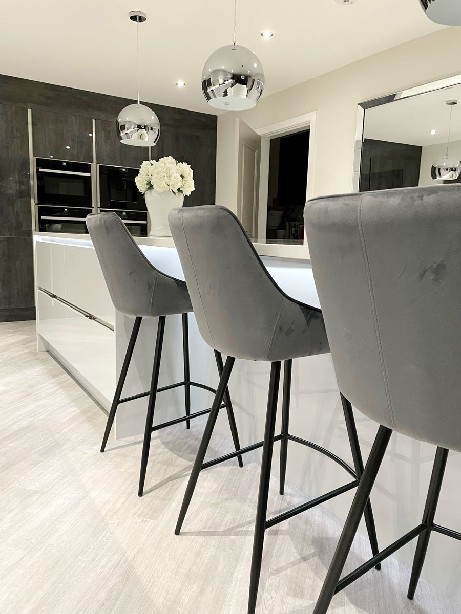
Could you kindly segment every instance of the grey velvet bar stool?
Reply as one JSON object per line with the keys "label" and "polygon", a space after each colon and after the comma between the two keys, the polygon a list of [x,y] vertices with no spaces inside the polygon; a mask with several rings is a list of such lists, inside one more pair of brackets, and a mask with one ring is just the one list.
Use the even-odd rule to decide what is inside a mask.
{"label": "grey velvet bar stool", "polygon": [[[165,274],[156,269],[144,255],[119,217],[113,212],[88,215],[86,222],[114,306],[121,313],[135,318],[131,335],[116,388],[101,446],[101,453],[105,450],[119,404],[149,396],[144,435],[139,482],[138,495],[142,497],[149,456],[152,432],[184,421],[190,429],[190,420],[210,412],[211,408],[191,413],[191,387],[201,388],[216,394],[216,389],[191,380],[188,334],[188,313],[193,311],[191,301],[185,282]],[[158,318],[157,335],[150,390],[125,398],[120,398],[132,357],[142,320],[144,317]],[[182,319],[183,341],[182,347],[184,381],[158,388],[166,316],[181,315]],[[159,425],[153,425],[157,393],[175,388],[184,386],[185,416]],[[227,389],[224,395],[224,401],[234,442],[237,450],[240,446],[232,404]],[[222,372],[223,366],[221,354],[216,350],[215,355],[219,376]],[[242,466],[242,458],[238,456],[239,465]]]}
{"label": "grey velvet bar stool", "polygon": [[[380,426],[314,613],[327,613],[333,595],[410,541],[418,537],[408,593],[409,599],[413,599],[432,531],[460,539],[460,533],[436,524],[434,520],[449,450],[461,451],[461,347],[460,324],[461,294],[461,185],[424,187],[334,196],[314,200],[306,204],[305,221],[314,275],[324,315],[334,365],[340,389],[353,405]],[[340,577],[355,534],[393,431],[437,446],[422,522],[387,548],[344,578]]]}
{"label": "grey velvet bar stool", "polygon": [[[169,215],[170,226],[180,258],[200,332],[209,346],[228,356],[184,498],[176,529],[179,534],[201,470],[243,453],[262,447],[263,451],[248,604],[248,613],[254,613],[256,606],[265,531],[278,523],[356,487],[363,468],[363,463],[351,406],[343,398],[343,407],[351,448],[354,468],[324,448],[289,433],[289,414],[292,359],[328,353],[329,349],[321,310],[288,297],[278,286],[268,273],[236,217],[228,209],[218,206],[175,209]],[[205,455],[217,418],[221,404],[236,358],[271,363],[264,441],[204,463]],[[272,455],[275,441],[281,441],[280,470],[280,493],[284,492],[288,442],[293,441],[310,447],[330,457],[352,476],[353,481],[273,518],[266,517]],[[281,362],[284,362],[284,373],[281,434],[275,435]],[[373,554],[378,550],[371,505],[367,503],[366,520]]]}

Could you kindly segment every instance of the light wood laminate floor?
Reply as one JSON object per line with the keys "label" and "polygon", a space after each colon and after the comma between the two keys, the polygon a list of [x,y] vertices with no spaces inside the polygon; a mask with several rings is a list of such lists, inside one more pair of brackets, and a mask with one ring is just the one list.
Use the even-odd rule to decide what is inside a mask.
{"label": "light wood laminate floor", "polygon": [[[181,537],[174,536],[174,527],[185,485],[204,422],[196,422],[188,433],[182,425],[154,435],[146,484],[146,494],[141,500],[136,495],[140,455],[140,440],[110,442],[107,453],[99,454],[99,445],[107,416],[48,354],[35,352],[35,323],[0,323],[0,614],[158,614],[245,614],[259,469],[253,462],[239,470],[234,461],[202,473]],[[266,537],[258,612],[277,614],[311,613],[341,528],[340,523],[321,507],[270,529]],[[381,572],[372,572],[336,596],[330,611],[339,614],[460,614],[461,606],[422,580],[413,604],[405,598],[410,571],[394,560],[386,561]],[[269,496],[271,514],[303,500],[293,491],[283,498],[278,495],[275,479]],[[355,541],[348,567],[359,565],[369,553],[365,538]],[[211,452],[222,452],[229,442],[214,437]]]}

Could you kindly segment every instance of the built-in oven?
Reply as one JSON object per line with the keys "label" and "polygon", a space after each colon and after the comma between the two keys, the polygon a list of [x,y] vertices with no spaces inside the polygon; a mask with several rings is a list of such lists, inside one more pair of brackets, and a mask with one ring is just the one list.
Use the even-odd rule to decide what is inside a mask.
{"label": "built-in oven", "polygon": [[68,207],[87,207],[92,208],[93,204],[91,164],[53,159],[35,158],[35,204],[40,205],[56,205]]}
{"label": "built-in oven", "polygon": [[109,211],[113,211],[118,214],[132,234],[136,236],[147,236],[147,211],[142,194],[138,190],[135,181],[135,179],[140,169],[135,168],[116,166],[102,165],[98,165],[98,208],[100,212]]}
{"label": "built-in oven", "polygon": [[36,205],[36,227],[39,232],[68,233],[71,234],[86,234],[88,231],[86,225],[86,216],[93,212],[91,207],[77,207],[57,205],[39,205]]}

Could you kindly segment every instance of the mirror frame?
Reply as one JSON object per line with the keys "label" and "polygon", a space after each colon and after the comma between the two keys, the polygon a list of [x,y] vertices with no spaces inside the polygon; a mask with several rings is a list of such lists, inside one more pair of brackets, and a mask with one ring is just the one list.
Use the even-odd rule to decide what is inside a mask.
{"label": "mirror frame", "polygon": [[354,150],[353,179],[353,192],[359,192],[361,169],[361,163],[364,133],[366,110],[375,107],[391,103],[406,98],[408,98],[435,91],[452,87],[456,85],[461,85],[461,75],[456,75],[451,77],[445,78],[415,86],[407,89],[359,103],[357,114],[357,123]]}

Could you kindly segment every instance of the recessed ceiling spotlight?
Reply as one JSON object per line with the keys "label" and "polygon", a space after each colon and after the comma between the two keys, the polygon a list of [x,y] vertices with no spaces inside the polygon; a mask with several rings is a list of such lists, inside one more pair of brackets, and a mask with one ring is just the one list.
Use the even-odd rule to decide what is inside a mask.
{"label": "recessed ceiling spotlight", "polygon": [[269,39],[273,37],[275,33],[269,30],[265,30],[260,33],[260,34],[263,39]]}
{"label": "recessed ceiling spotlight", "polygon": [[177,87],[183,88],[186,84],[183,80],[178,80],[176,83]]}
{"label": "recessed ceiling spotlight", "polygon": [[335,0],[338,4],[345,5],[350,5],[356,2],[356,0]]}
{"label": "recessed ceiling spotlight", "polygon": [[430,132],[431,135],[436,135],[438,131],[436,129],[432,129]]}

